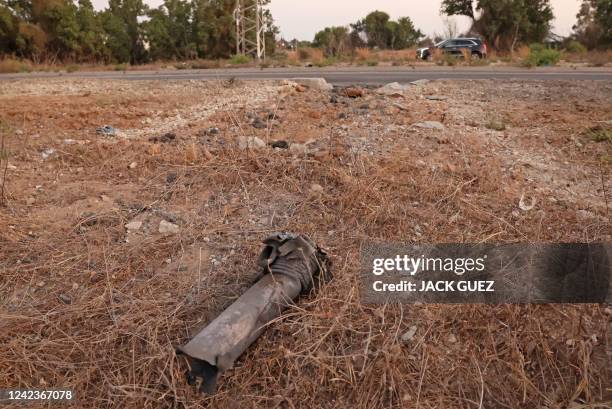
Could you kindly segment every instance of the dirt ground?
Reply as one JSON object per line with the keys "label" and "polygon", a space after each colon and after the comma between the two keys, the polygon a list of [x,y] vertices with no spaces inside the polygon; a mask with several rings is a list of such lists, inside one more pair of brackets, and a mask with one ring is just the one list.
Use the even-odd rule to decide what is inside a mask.
{"label": "dirt ground", "polygon": [[[285,82],[134,82],[56,79],[0,82],[0,116],[7,155],[0,164],[6,175],[0,220],[0,386],[73,388],[79,400],[71,407],[282,408],[612,408],[612,309],[606,305],[380,306],[359,303],[359,247],[367,240],[434,243],[465,242],[611,242],[611,142],[593,140],[585,130],[612,121],[612,83],[604,82],[435,81],[411,86],[398,95],[382,95],[370,87],[358,98],[346,97],[346,90],[320,91]],[[249,287],[257,275],[256,260],[263,238],[274,231],[304,232],[332,255],[334,279],[317,294],[306,297],[274,324],[221,379],[217,396],[204,397],[184,382],[184,363],[173,352]],[[96,133],[96,128],[108,124],[117,129],[115,137]],[[400,336],[416,326],[415,338],[405,343]],[[290,149],[273,148],[264,143],[287,141]]]}

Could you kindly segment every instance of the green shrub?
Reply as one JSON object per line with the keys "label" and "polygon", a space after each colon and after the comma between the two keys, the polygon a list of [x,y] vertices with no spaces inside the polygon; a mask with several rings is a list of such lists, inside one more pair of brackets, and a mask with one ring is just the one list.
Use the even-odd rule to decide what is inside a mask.
{"label": "green shrub", "polygon": [[602,142],[607,142],[612,143],[612,127],[600,126],[598,125],[586,130],[584,134],[590,139],[595,142],[601,143]]}
{"label": "green shrub", "polygon": [[530,46],[530,52],[526,59],[523,61],[523,65],[528,67],[539,66],[549,66],[556,65],[561,58],[561,53],[557,50],[548,48],[542,44],[536,43],[531,45]]}
{"label": "green shrub", "polygon": [[366,60],[365,63],[366,65],[371,67],[373,66],[377,66],[379,64],[378,60],[370,59],[371,60]]}
{"label": "green shrub", "polygon": [[76,64],[70,64],[65,67],[66,72],[69,73],[76,72],[80,70],[80,67]]}
{"label": "green shrub", "polygon": [[117,71],[126,71],[127,69],[127,64],[123,63],[121,64],[119,64],[115,65],[114,70]]}
{"label": "green shrub", "polygon": [[233,65],[240,65],[247,64],[251,62],[251,57],[244,55],[237,54],[239,55],[234,55],[229,59],[229,63]]}
{"label": "green shrub", "polygon": [[574,40],[570,40],[572,41],[569,41],[565,48],[566,51],[570,53],[578,53],[582,54],[587,52],[587,50],[585,46],[578,41]]}

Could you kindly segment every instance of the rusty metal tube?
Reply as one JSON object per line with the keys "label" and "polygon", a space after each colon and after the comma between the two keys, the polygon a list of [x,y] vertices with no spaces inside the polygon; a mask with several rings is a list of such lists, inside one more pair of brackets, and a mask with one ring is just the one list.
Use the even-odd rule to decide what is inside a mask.
{"label": "rusty metal tube", "polygon": [[311,290],[316,283],[330,278],[328,258],[325,253],[305,236],[282,233],[271,236],[264,241],[265,247],[260,256],[259,263],[263,270],[263,277],[241,296],[198,334],[187,344],[177,349],[177,353],[185,355],[189,363],[188,382],[193,385],[199,377],[203,380],[199,389],[206,393],[214,393],[219,374],[232,367],[235,361],[263,332],[267,324],[276,318],[301,294]]}

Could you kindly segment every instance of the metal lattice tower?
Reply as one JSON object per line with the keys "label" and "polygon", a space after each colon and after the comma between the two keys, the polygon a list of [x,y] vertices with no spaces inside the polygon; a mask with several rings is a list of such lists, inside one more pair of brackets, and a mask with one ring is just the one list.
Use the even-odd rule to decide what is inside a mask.
{"label": "metal lattice tower", "polygon": [[236,54],[253,56],[259,60],[265,59],[265,26],[262,0],[236,0],[236,6],[234,12],[234,17],[236,25]]}

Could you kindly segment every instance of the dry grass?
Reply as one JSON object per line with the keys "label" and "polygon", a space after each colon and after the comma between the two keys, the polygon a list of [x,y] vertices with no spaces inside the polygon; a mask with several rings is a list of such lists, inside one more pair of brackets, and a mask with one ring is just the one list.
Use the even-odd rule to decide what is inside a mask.
{"label": "dry grass", "polygon": [[[212,120],[229,138],[215,148],[194,142],[200,122],[178,129],[178,142],[164,145],[153,155],[147,138],[124,141],[93,140],[90,144],[63,146],[61,156],[50,161],[28,165],[41,148],[52,142],[49,135],[22,143],[17,152],[23,188],[12,187],[14,207],[0,211],[0,318],[4,326],[0,339],[0,383],[7,387],[72,387],[81,401],[72,407],[291,408],[508,408],[567,407],[572,402],[601,402],[608,398],[607,328],[610,318],[603,306],[522,306],[364,305],[359,302],[359,249],[365,240],[389,240],[409,242],[552,241],[580,240],[584,227],[570,214],[575,204],[542,202],[541,212],[512,217],[514,194],[504,188],[512,184],[502,173],[500,163],[487,144],[471,135],[435,141],[425,135],[395,136],[398,142],[386,156],[340,149],[351,142],[344,136],[325,136],[326,155],[295,157],[286,151],[247,152],[236,149],[236,134],[267,136],[272,128],[254,131],[247,124],[242,107],[220,110]],[[173,346],[182,344],[247,288],[256,274],[255,263],[261,237],[276,230],[303,232],[330,251],[334,261],[334,280],[316,296],[308,296],[271,326],[223,378],[217,396],[201,397],[183,381],[184,364],[175,357]],[[320,123],[331,123],[342,107],[327,105],[328,95],[307,92],[278,103],[285,128],[275,135],[297,138],[298,130],[319,129],[318,122],[303,113],[320,109]],[[138,124],[145,115],[143,104],[152,104],[151,91],[165,96],[149,109],[184,108],[150,84],[141,97],[119,90],[106,105],[96,105],[96,120],[111,112],[122,112],[115,120]],[[175,212],[181,219],[181,234],[170,238],[154,234],[126,243],[125,223],[140,216],[157,220],[163,212]],[[47,114],[48,102],[23,99],[0,102],[9,121],[35,111],[32,121],[43,117],[45,129],[68,125],[64,132],[82,136],[83,122],[70,123]],[[245,95],[244,87],[225,83],[180,94],[184,103],[206,95],[216,99],[230,93]],[[104,96],[95,94],[54,104],[66,112]],[[32,211],[21,204],[34,184],[45,186]],[[411,119],[398,111],[381,119],[385,125],[411,124]],[[417,117],[439,114],[419,101],[407,101]],[[605,235],[610,223],[588,230],[590,241]],[[418,329],[411,343],[401,342],[401,335],[412,325]],[[309,191],[313,182],[324,187],[320,194]],[[133,161],[139,165],[131,171],[126,166]],[[427,158],[426,166],[414,158]],[[423,235],[414,234],[418,223]]]}

